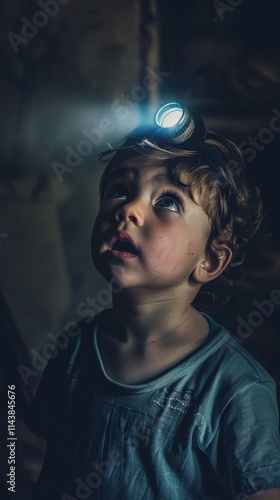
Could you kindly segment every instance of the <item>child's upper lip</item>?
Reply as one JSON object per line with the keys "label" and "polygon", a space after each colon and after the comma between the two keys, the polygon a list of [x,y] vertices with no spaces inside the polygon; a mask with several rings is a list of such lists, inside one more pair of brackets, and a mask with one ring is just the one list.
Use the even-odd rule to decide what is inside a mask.
{"label": "child's upper lip", "polygon": [[137,252],[138,252],[137,246],[132,238],[126,231],[120,230],[121,231],[117,231],[111,239],[109,243],[109,248],[112,249],[117,240],[123,241],[126,241],[130,243]]}

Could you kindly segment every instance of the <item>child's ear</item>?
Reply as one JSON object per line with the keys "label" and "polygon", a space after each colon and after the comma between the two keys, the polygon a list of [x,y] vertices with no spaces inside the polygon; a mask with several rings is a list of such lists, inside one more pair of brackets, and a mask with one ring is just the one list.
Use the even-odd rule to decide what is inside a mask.
{"label": "child's ear", "polygon": [[212,253],[208,252],[205,259],[197,265],[192,274],[193,279],[197,282],[202,284],[211,281],[215,279],[225,270],[229,263],[232,257],[232,250],[225,245],[221,245],[216,251],[214,256]]}

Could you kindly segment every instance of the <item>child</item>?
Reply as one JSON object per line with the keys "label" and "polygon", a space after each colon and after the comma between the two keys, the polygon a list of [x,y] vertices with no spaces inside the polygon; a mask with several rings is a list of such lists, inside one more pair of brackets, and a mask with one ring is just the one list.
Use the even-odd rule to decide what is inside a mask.
{"label": "child", "polygon": [[203,311],[203,301],[209,307],[209,298],[217,301],[216,289],[227,290],[224,284],[243,262],[243,246],[255,233],[260,223],[261,213],[258,189],[248,188],[241,155],[237,147],[219,135],[205,131],[202,121],[182,110],[178,122],[169,127],[159,114],[157,126],[133,132],[109,162],[101,180],[101,202],[92,237],[92,254],[95,267],[113,285],[113,307],[79,323],[77,330],[69,332],[68,343],[47,366],[27,421],[32,431],[47,441],[45,460],[32,500],[126,499],[131,500],[209,500],[243,499],[274,500],[280,498],[280,452],[275,384],[267,373],[225,330]]}

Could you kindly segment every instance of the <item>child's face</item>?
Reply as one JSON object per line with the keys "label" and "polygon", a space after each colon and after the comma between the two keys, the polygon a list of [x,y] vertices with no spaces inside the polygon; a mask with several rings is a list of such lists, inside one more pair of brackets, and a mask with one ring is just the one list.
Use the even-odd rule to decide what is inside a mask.
{"label": "child's face", "polygon": [[[125,288],[139,287],[143,288],[160,287],[174,287],[189,283],[193,271],[205,258],[205,252],[210,229],[209,219],[202,207],[192,201],[183,190],[175,186],[168,175],[168,168],[160,164],[151,166],[150,160],[138,158],[122,163],[114,168],[109,179],[94,226],[92,238],[92,253],[94,264],[101,274],[116,287]],[[132,238],[134,249],[130,243],[121,240]]]}

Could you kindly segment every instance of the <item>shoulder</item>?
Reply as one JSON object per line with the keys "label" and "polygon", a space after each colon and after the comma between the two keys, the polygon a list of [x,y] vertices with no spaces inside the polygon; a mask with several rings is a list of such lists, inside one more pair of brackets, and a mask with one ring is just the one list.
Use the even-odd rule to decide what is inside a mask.
{"label": "shoulder", "polygon": [[222,415],[225,410],[231,408],[231,412],[238,412],[242,408],[246,409],[250,404],[253,409],[265,404],[269,407],[277,419],[277,412],[276,385],[274,380],[261,364],[244,348],[237,342],[223,326],[211,320],[212,324],[211,329],[213,333],[208,342],[208,349],[210,353],[207,357],[201,364],[199,368],[199,373],[200,387],[210,398],[206,397],[207,407],[211,406],[213,413],[217,416]]}
{"label": "shoulder", "polygon": [[243,347],[232,337],[230,336],[226,342],[226,346],[228,350],[228,353],[233,361],[233,363],[238,363],[242,371],[246,371],[248,374],[250,373],[252,377],[261,382],[272,381],[272,378],[264,367]]}
{"label": "shoulder", "polygon": [[216,358],[221,371],[223,372],[226,379],[230,379],[234,382],[240,382],[244,383],[245,380],[262,383],[266,382],[274,384],[272,377],[258,361],[243,347],[233,338],[228,330],[223,326],[215,321],[210,317],[205,315],[211,326],[212,338],[210,342],[216,339],[223,339],[218,348],[212,355],[211,359],[211,363],[215,363],[214,359]]}
{"label": "shoulder", "polygon": [[84,356],[84,352],[94,352],[94,337],[99,319],[98,315],[93,318],[87,318],[77,321],[71,321],[66,324],[64,329],[55,335],[45,344],[37,355],[38,359],[32,359],[32,367],[38,371],[40,382],[40,386],[45,379],[49,380],[57,377],[61,380],[64,379],[71,365],[77,365]]}
{"label": "shoulder", "polygon": [[274,393],[276,389],[275,381],[263,366],[243,347],[233,338],[229,336],[223,347],[225,362],[225,374],[227,379],[229,378],[238,388],[238,390],[249,385],[253,387],[262,386],[269,387]]}
{"label": "shoulder", "polygon": [[62,362],[63,359],[73,361],[82,351],[86,350],[93,345],[94,337],[97,326],[100,322],[101,314],[94,317],[85,318],[76,322],[72,321],[68,322],[64,330],[59,333],[56,337],[54,347],[56,356],[52,357],[59,357]]}

